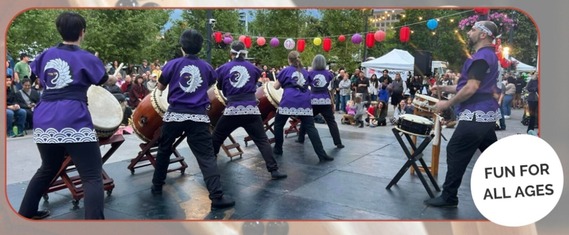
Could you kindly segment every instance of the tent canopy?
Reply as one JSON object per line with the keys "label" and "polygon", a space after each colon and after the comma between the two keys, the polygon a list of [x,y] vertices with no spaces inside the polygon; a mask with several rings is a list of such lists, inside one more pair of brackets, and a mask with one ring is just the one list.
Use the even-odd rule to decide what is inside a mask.
{"label": "tent canopy", "polygon": [[393,49],[393,50],[382,56],[373,60],[367,61],[362,63],[361,66],[366,68],[370,68],[378,70],[381,69],[409,71],[412,71],[414,68],[414,57],[408,52],[404,50],[397,49]]}
{"label": "tent canopy", "polygon": [[511,61],[512,60],[518,61],[518,65],[516,67],[516,71],[525,72],[532,72],[536,70],[536,67],[531,66],[521,62],[513,57],[511,57]]}

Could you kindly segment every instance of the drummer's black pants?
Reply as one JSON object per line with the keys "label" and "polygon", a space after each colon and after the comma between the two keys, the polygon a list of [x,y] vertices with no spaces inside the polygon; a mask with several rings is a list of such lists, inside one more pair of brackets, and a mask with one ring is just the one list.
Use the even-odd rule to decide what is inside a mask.
{"label": "drummer's black pants", "polygon": [[218,121],[213,134],[213,148],[215,153],[217,154],[225,139],[236,129],[242,126],[254,142],[258,148],[266,164],[266,169],[270,172],[278,169],[277,163],[273,155],[271,147],[263,126],[263,122],[260,115],[241,115],[227,116],[223,115]]}
{"label": "drummer's black pants", "polygon": [[[332,107],[331,105],[313,105],[313,111],[314,115],[312,116],[318,116],[316,115],[321,114],[325,120],[327,125],[328,125],[331,135],[333,139],[334,145],[341,145],[342,143],[340,137],[340,135],[337,123],[336,123]],[[299,142],[304,142],[306,133],[302,127],[301,127],[298,134],[298,138]]]}
{"label": "drummer's black pants", "polygon": [[104,219],[104,195],[102,175],[102,161],[100,149],[97,142],[89,142],[85,143],[47,144],[37,144],[42,162],[40,167],[30,181],[19,210],[19,214],[28,218],[35,216],[38,210],[39,201],[49,188],[52,181],[56,176],[63,163],[65,155],[69,154],[79,174],[82,184],[84,195],[85,219]]}
{"label": "drummer's black pants", "polygon": [[[304,129],[308,135],[313,147],[315,152],[320,158],[327,157],[327,154],[324,149],[319,135],[317,129],[315,128],[313,116],[297,116],[301,121],[301,129]],[[282,152],[282,148],[284,140],[284,127],[290,115],[283,115],[277,113],[275,117],[274,124],[275,143],[274,148],[275,152]]]}
{"label": "drummer's black pants", "polygon": [[216,159],[213,151],[211,134],[209,130],[209,123],[189,121],[182,122],[164,122],[162,127],[158,150],[156,157],[156,164],[152,182],[155,185],[164,185],[171,155],[173,151],[173,145],[176,140],[184,134],[187,142],[192,152],[196,159],[201,171],[208,190],[210,199],[219,198],[223,196],[219,172]]}
{"label": "drummer's black pants", "polygon": [[447,171],[443,188],[442,197],[448,202],[458,202],[457,194],[464,174],[469,163],[477,150],[482,152],[492,144],[497,141],[497,137],[495,133],[495,122],[489,122],[459,121],[459,122],[447,146]]}

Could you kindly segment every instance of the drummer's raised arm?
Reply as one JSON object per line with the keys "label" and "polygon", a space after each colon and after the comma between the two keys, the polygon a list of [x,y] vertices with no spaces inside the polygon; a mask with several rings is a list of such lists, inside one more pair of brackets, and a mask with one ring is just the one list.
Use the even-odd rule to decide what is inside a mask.
{"label": "drummer's raised arm", "polygon": [[280,89],[281,87],[280,82],[279,81],[275,79],[273,86],[276,90]]}

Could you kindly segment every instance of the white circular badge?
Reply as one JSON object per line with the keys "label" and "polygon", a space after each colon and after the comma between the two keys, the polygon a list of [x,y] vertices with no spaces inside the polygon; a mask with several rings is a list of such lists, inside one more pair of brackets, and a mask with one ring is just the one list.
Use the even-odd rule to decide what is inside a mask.
{"label": "white circular badge", "polygon": [[559,200],[563,190],[563,172],[561,163],[555,151],[547,142],[536,136],[521,134],[503,138],[494,143],[481,154],[473,169],[471,179],[471,192],[475,205],[483,216],[489,220],[499,225],[513,227],[529,225],[541,219],[551,212]]}

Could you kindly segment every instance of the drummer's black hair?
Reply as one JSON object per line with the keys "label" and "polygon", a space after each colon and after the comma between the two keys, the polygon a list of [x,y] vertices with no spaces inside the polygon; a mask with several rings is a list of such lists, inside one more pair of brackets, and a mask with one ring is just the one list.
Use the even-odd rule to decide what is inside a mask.
{"label": "drummer's black hair", "polygon": [[180,44],[182,47],[183,51],[187,54],[195,55],[201,51],[202,46],[203,42],[203,38],[202,36],[197,30],[193,29],[189,29],[184,31],[180,37]]}
{"label": "drummer's black hair", "polygon": [[82,31],[86,29],[86,20],[82,16],[77,13],[73,12],[62,12],[57,18],[55,22],[57,29],[61,36],[64,41],[68,41],[73,42],[78,40],[80,35]]}

